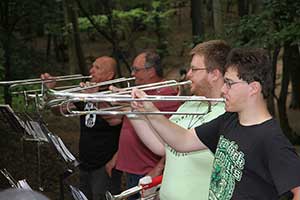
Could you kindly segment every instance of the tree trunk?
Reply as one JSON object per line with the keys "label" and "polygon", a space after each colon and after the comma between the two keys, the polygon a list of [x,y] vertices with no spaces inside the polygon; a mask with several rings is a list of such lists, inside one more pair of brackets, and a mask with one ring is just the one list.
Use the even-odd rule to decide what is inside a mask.
{"label": "tree trunk", "polygon": [[276,84],[276,79],[277,65],[277,61],[280,50],[280,47],[276,47],[273,52],[271,57],[272,59],[272,86],[273,84],[272,92],[271,96],[268,97],[267,102],[268,109],[273,116],[275,116],[275,107],[274,98],[276,98],[275,94]]}
{"label": "tree trunk", "polygon": [[250,13],[252,14],[256,14],[257,12],[257,14],[262,12],[263,8],[263,1],[259,0],[253,0],[249,3],[251,3],[251,9]]}
{"label": "tree trunk", "polygon": [[49,34],[47,34],[47,41],[46,56],[48,60],[51,54],[51,48],[52,36],[49,32]]}
{"label": "tree trunk", "polygon": [[290,79],[289,75],[290,73],[290,66],[291,52],[294,50],[290,48],[289,44],[285,44],[284,46],[283,63],[282,75],[281,88],[280,95],[278,101],[278,108],[280,123],[282,129],[285,135],[289,138],[291,142],[295,142],[297,137],[291,128],[289,124],[288,117],[286,111],[286,102],[288,91],[288,87]]}
{"label": "tree trunk", "polygon": [[242,17],[249,14],[249,1],[247,0],[238,0],[238,8],[239,16]]}
{"label": "tree trunk", "polygon": [[204,39],[204,31],[205,31],[204,27],[202,9],[203,4],[202,0],[191,0],[191,9],[192,27],[192,32],[194,43],[198,43],[200,40],[200,38]]}
{"label": "tree trunk", "polygon": [[73,1],[72,0],[72,5],[74,6],[71,13],[71,20],[73,28],[74,40],[75,46],[75,50],[78,60],[78,65],[81,73],[84,74],[88,74],[88,70],[86,67],[85,59],[82,48],[81,43],[79,31],[78,24],[78,9],[75,2]]}
{"label": "tree trunk", "polygon": [[[7,39],[5,40],[3,44],[4,56],[4,61],[5,75],[4,80],[11,80],[11,49],[10,38],[10,34],[6,33],[8,34],[5,34]],[[7,104],[11,105],[12,101],[12,99],[11,95],[9,91],[9,86],[4,86],[4,96],[5,104]]]}
{"label": "tree trunk", "polygon": [[223,25],[223,11],[222,7],[221,0],[213,0],[213,14],[214,30],[216,35],[222,35],[223,33],[224,28]]}
{"label": "tree trunk", "polygon": [[291,68],[290,73],[292,88],[292,96],[290,106],[290,108],[295,109],[299,109],[300,107],[300,78],[299,80],[300,74],[300,56],[298,48],[298,45],[294,45],[290,46],[291,51],[290,60],[290,66]]}
{"label": "tree trunk", "polygon": [[68,41],[69,62],[69,73],[72,74],[76,73],[77,70],[74,67],[78,65],[79,69],[82,74],[87,74],[87,70],[85,64],[85,60],[83,55],[78,28],[77,15],[77,11],[76,4],[74,1],[70,0],[64,0],[64,10],[65,22],[68,32],[68,37],[67,35]]}

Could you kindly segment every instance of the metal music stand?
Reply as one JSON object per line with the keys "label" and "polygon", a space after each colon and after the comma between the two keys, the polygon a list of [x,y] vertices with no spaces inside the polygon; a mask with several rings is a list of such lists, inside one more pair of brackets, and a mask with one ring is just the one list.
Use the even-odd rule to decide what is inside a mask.
{"label": "metal music stand", "polygon": [[79,164],[75,157],[69,150],[65,145],[60,137],[54,134],[47,129],[47,127],[45,127],[43,128],[48,130],[47,137],[48,137],[50,142],[54,147],[58,153],[63,159],[66,163],[66,164],[70,165],[74,167],[77,167]]}
{"label": "metal music stand", "polygon": [[24,133],[24,123],[15,113],[9,105],[0,104],[0,127],[3,128],[8,128],[12,129],[17,132],[21,132]]}
{"label": "metal music stand", "polygon": [[[42,125],[44,132],[47,132],[47,137],[50,142],[57,152],[62,158],[65,162],[67,167],[67,170],[59,176],[60,182],[60,200],[63,200],[64,198],[64,183],[67,178],[71,175],[72,175],[74,170],[68,167],[75,168],[79,165],[79,163],[75,157],[64,144],[62,139],[58,136],[49,131],[47,127],[44,125]],[[72,192],[73,197],[74,196],[74,192]]]}
{"label": "metal music stand", "polygon": [[5,168],[1,170],[0,171],[8,181],[10,184],[12,188],[24,189],[28,190],[32,190],[32,189],[27,182],[26,179],[16,181],[6,169]]}
{"label": "metal music stand", "polygon": [[74,200],[88,200],[87,198],[82,191],[81,191],[77,188],[71,185],[69,185],[70,189],[72,195]]}
{"label": "metal music stand", "polygon": [[23,141],[35,142],[37,146],[37,150],[38,172],[38,176],[39,190],[43,192],[43,189],[41,181],[41,149],[40,151],[41,146],[45,143],[49,143],[49,141],[47,137],[47,133],[42,129],[42,125],[44,124],[40,115],[37,120],[33,119],[29,114],[25,113],[19,113],[20,118],[24,119],[22,124],[26,134],[24,134],[22,142]]}
{"label": "metal music stand", "polygon": [[24,141],[29,141],[36,142],[37,146],[37,150],[38,174],[38,178],[39,190],[43,192],[43,189],[41,185],[41,159],[40,146],[44,143],[49,143],[49,141],[46,135],[43,131],[41,127],[41,122],[36,121],[31,118],[28,114],[24,113],[18,113],[17,115],[9,105],[0,105],[0,127],[5,128],[5,127],[9,127],[17,132],[21,132],[22,134],[21,140],[22,144],[22,149],[23,153],[24,145]]}
{"label": "metal music stand", "polygon": [[[75,157],[69,150],[66,146],[61,138],[55,134],[50,131],[44,122],[41,121],[41,118],[39,118],[39,122],[32,120],[27,114],[27,118],[29,118],[29,120],[25,122],[25,129],[27,133],[32,137],[24,139],[27,141],[36,141],[38,145],[38,146],[45,142],[49,143],[53,146],[56,151],[64,161],[67,167],[67,170],[63,173],[59,175],[60,183],[60,199],[63,200],[64,198],[64,182],[66,178],[73,174],[73,170],[68,167],[76,168],[79,164]],[[38,148],[38,154],[40,158],[40,152]]]}

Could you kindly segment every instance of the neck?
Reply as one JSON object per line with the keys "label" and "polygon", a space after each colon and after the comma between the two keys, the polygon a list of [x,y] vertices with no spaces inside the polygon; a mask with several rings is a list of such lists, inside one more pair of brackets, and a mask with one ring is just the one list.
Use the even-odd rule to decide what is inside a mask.
{"label": "neck", "polygon": [[213,83],[208,90],[207,92],[206,90],[206,94],[203,95],[206,96],[208,98],[221,98],[222,96],[222,94],[221,89],[223,85],[223,81],[217,81]]}
{"label": "neck", "polygon": [[156,76],[154,77],[152,77],[147,80],[149,80],[146,84],[154,83],[159,82],[160,82],[164,79],[163,78]]}
{"label": "neck", "polygon": [[254,101],[246,105],[246,109],[240,112],[239,113],[238,111],[240,124],[247,126],[259,124],[264,122],[272,118],[272,117],[267,108],[266,102],[263,100],[260,101]]}

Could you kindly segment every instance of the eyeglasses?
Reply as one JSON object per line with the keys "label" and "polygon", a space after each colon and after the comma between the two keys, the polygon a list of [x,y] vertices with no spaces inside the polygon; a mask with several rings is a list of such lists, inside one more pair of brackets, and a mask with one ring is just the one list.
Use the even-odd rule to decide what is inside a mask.
{"label": "eyeglasses", "polygon": [[229,79],[225,78],[224,81],[225,86],[226,84],[227,89],[231,89],[232,86],[239,83],[249,83],[245,81],[233,81]]}
{"label": "eyeglasses", "polygon": [[207,70],[207,68],[202,67],[204,68],[198,68],[190,67],[189,70],[191,70],[193,72],[200,70]]}
{"label": "eyeglasses", "polygon": [[146,70],[152,67],[143,68],[139,68],[135,66],[133,66],[130,68],[131,72],[138,72],[144,70]]}

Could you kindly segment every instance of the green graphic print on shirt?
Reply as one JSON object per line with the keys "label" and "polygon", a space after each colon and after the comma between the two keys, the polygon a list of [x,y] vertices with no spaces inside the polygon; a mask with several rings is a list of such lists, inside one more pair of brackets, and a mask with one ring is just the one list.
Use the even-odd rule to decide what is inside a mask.
{"label": "green graphic print on shirt", "polygon": [[209,200],[230,200],[233,194],[235,187],[235,181],[240,181],[242,177],[242,171],[244,167],[245,163],[244,153],[238,150],[238,145],[233,141],[228,140],[221,134],[219,141],[216,151],[215,155],[215,159],[213,165],[213,170],[211,178],[210,188],[209,195]]}

